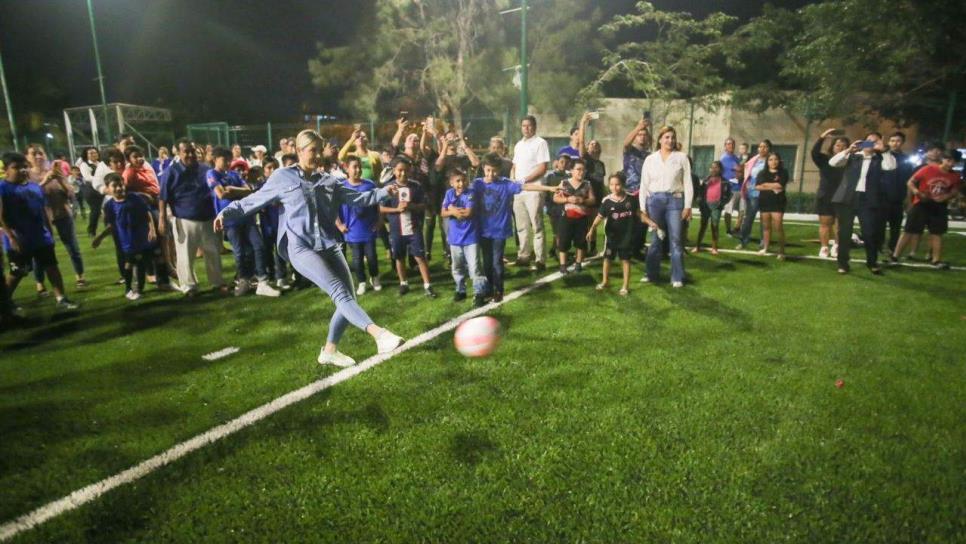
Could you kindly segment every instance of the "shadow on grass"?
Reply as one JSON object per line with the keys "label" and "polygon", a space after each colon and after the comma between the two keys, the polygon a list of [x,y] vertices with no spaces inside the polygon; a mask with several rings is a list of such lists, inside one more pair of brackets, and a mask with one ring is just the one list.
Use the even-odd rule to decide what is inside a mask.
{"label": "shadow on grass", "polygon": [[473,466],[478,464],[490,455],[496,454],[499,450],[497,444],[493,441],[484,433],[477,431],[472,432],[462,432],[454,434],[450,439],[448,448],[451,455],[460,463]]}

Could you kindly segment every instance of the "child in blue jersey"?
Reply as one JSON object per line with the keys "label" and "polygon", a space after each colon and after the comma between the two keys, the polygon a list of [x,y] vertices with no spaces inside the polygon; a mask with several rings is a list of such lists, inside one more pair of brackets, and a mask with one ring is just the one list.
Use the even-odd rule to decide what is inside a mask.
{"label": "child in blue jersey", "polygon": [[[276,241],[278,237],[278,229],[282,208],[281,204],[272,204],[258,212],[258,220],[266,254],[266,264],[271,267],[271,271],[276,280],[276,288],[285,291],[291,289],[288,279],[288,264],[276,247]],[[278,161],[273,157],[267,157],[263,160],[262,169],[262,175],[254,184],[254,191],[260,190],[279,166]]]}
{"label": "child in blue jersey", "polygon": [[29,181],[29,164],[26,157],[19,153],[7,153],[2,157],[4,178],[0,182],[0,231],[2,235],[4,248],[10,261],[10,274],[7,279],[7,301],[12,301],[13,294],[21,279],[35,266],[42,268],[51,281],[59,310],[73,310],[78,306],[66,298],[62,277],[59,270],[55,253],[51,222],[45,208],[45,196],[39,184]]}
{"label": "child in blue jersey", "polygon": [[431,280],[425,254],[422,231],[425,212],[425,194],[423,188],[409,177],[413,163],[405,156],[398,156],[393,161],[393,181],[385,187],[395,188],[394,193],[383,201],[380,210],[388,219],[390,229],[390,241],[397,274],[400,282],[399,295],[407,294],[409,290],[406,274],[407,255],[411,255],[417,263],[423,282],[425,295],[431,299],[437,296],[431,286]]}
{"label": "child in blue jersey", "polygon": [[513,236],[511,219],[513,206],[513,196],[523,191],[536,191],[555,192],[558,188],[545,186],[540,183],[521,184],[499,175],[503,166],[501,156],[491,153],[483,158],[483,178],[475,179],[472,186],[479,226],[479,236],[478,240],[483,264],[483,271],[487,281],[487,292],[491,295],[494,302],[502,302],[504,291],[504,266],[503,261],[506,239]]}
{"label": "child in blue jersey", "polygon": [[474,306],[479,307],[485,304],[486,279],[483,274],[478,252],[478,240],[479,226],[474,216],[474,194],[468,190],[467,174],[459,170],[452,170],[449,175],[451,188],[446,191],[441,207],[441,217],[448,218],[447,241],[449,245],[452,262],[452,272],[456,290],[453,301],[460,302],[466,299],[466,276],[468,271],[473,283],[474,295]]}
{"label": "child in blue jersey", "polygon": [[[337,228],[342,232],[345,240],[352,252],[352,267],[358,282],[356,295],[364,295],[367,289],[366,268],[367,263],[371,284],[375,291],[382,290],[378,275],[378,264],[376,252],[376,244],[380,223],[379,206],[357,207],[342,205],[336,223]],[[351,154],[346,161],[347,178],[341,184],[348,189],[359,192],[371,191],[379,187],[372,181],[361,177],[363,168],[361,158]]]}
{"label": "child in blue jersey", "polygon": [[[113,172],[105,176],[105,185],[110,188],[111,198],[104,203],[104,217],[106,229],[92,239],[92,247],[96,249],[108,234],[113,234],[117,246],[120,250],[124,261],[123,274],[126,298],[133,301],[140,299],[144,287],[146,270],[154,260],[155,243],[157,236],[147,199],[137,193],[128,194],[123,178],[119,175]],[[131,284],[136,273],[136,284]]]}
{"label": "child in blue jersey", "polygon": [[[235,296],[242,296],[251,290],[251,279],[253,275],[257,280],[256,295],[274,297],[280,296],[280,292],[269,284],[265,266],[266,258],[265,245],[260,233],[251,217],[225,221],[225,232],[231,244],[238,278],[234,292]],[[213,149],[213,167],[208,171],[206,179],[211,192],[217,215],[233,201],[242,199],[253,192],[238,173],[229,169],[233,154],[229,149],[219,146]]]}

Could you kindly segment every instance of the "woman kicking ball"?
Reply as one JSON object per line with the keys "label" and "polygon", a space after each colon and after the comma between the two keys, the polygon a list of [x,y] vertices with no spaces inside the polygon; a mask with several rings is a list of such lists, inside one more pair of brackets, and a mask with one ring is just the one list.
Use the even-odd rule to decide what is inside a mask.
{"label": "woman kicking ball", "polygon": [[319,363],[345,367],[353,365],[355,361],[337,350],[337,345],[347,325],[351,324],[367,332],[376,340],[378,353],[389,353],[404,342],[402,338],[375,324],[355,300],[349,267],[340,248],[342,238],[335,222],[339,215],[340,205],[364,207],[374,205],[394,192],[394,187],[361,192],[346,189],[337,178],[317,171],[321,161],[322,138],[313,130],[304,130],[296,137],[297,164],[277,170],[260,190],[230,204],[214,221],[215,231],[221,231],[224,221],[250,215],[267,206],[282,203],[284,211],[278,231],[278,249],[301,275],[310,280],[329,295],[336,307],[329,326],[327,340],[318,358]]}

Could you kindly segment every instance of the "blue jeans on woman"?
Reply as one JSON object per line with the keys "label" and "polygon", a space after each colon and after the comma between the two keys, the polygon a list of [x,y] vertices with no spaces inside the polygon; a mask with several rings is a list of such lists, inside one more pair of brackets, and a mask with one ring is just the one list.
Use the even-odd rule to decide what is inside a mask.
{"label": "blue jeans on woman", "polygon": [[237,278],[248,279],[255,277],[259,282],[268,279],[266,270],[265,247],[259,230],[253,222],[248,220],[226,227],[225,231],[231,245],[236,267]]}
{"label": "blue jeans on woman", "polygon": [[740,241],[742,246],[746,246],[749,244],[750,240],[751,231],[760,206],[759,201],[759,197],[753,197],[749,196],[747,199],[747,206],[740,232]]}
{"label": "blue jeans on woman", "polygon": [[[670,242],[671,276],[671,282],[683,282],[685,273],[683,262],[682,229],[682,219],[681,215],[684,208],[684,200],[683,195],[676,193],[653,193],[647,199],[646,205],[649,215],[667,235]],[[650,282],[654,282],[658,279],[662,257],[662,244],[654,231],[646,256],[646,275]]]}

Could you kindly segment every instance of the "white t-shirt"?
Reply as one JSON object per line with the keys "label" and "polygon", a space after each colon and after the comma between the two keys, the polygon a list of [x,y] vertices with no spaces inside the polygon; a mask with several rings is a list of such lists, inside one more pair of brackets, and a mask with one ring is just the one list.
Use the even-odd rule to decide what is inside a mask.
{"label": "white t-shirt", "polygon": [[[547,142],[543,138],[536,136],[526,139],[522,139],[515,144],[514,150],[513,163],[515,167],[515,173],[516,181],[523,180],[528,176],[542,163],[548,163],[548,171],[549,169],[550,156]],[[542,181],[542,177],[531,182],[538,182]]]}

